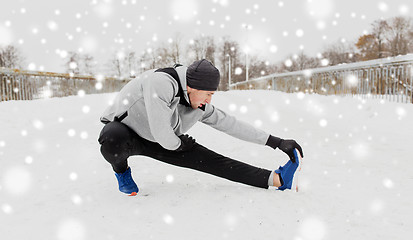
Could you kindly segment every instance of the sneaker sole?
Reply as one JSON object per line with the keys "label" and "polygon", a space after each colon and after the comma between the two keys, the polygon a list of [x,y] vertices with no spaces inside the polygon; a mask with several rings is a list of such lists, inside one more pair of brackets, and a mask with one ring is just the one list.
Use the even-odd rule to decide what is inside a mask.
{"label": "sneaker sole", "polygon": [[291,189],[296,192],[300,191],[299,190],[299,179],[302,167],[303,160],[302,159],[300,154],[296,148],[295,151],[295,152],[298,158],[299,164],[295,173],[294,176],[292,184],[292,188]]}

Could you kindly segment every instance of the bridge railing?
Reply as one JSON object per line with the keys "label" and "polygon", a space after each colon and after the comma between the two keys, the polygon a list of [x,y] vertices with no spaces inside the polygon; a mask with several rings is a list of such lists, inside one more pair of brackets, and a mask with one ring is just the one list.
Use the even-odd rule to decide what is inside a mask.
{"label": "bridge railing", "polygon": [[61,97],[80,94],[78,92],[82,91],[86,94],[111,92],[118,91],[127,82],[124,80],[120,80],[113,78],[106,78],[102,76],[88,76],[48,72],[26,71],[15,69],[0,68],[0,101],[17,100],[29,100],[54,97]]}
{"label": "bridge railing", "polygon": [[413,103],[413,54],[390,58],[380,59],[334,66],[311,69],[293,72],[274,74],[247,81],[231,84],[229,89],[265,89],[281,91],[290,93],[295,92],[313,93],[325,95],[348,95],[359,96],[365,98],[380,98],[400,102]]}

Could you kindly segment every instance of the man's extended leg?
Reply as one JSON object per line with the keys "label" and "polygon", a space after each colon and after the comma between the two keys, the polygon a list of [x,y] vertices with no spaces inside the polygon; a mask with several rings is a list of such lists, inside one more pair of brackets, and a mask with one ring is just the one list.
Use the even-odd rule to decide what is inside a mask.
{"label": "man's extended leg", "polygon": [[208,149],[200,144],[196,144],[193,148],[188,151],[184,152],[169,151],[161,147],[159,144],[144,140],[143,142],[144,148],[142,155],[144,155],[161,161],[167,163],[178,166],[192,169],[207,173],[233,181],[238,182],[257,187],[265,188],[269,187],[268,182],[271,172],[271,171],[264,169],[255,167],[239,161],[226,157]]}
{"label": "man's extended leg", "polygon": [[178,166],[192,169],[207,173],[233,181],[238,182],[257,187],[268,188],[268,184],[271,171],[264,169],[255,167],[247,164],[224,156],[214,152],[197,143],[191,150],[184,152],[179,152],[167,150],[157,143],[143,139],[127,126],[119,122],[110,122],[103,129],[99,141],[101,144],[101,151],[106,160],[111,164],[115,172],[122,173],[128,168],[127,157],[134,155],[144,155],[158,160],[167,163]]}

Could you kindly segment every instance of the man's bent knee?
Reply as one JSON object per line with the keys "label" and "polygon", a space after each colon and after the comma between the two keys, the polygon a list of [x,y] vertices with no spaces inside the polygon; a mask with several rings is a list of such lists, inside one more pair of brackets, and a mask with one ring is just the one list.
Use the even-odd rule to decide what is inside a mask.
{"label": "man's bent knee", "polygon": [[142,147],[139,140],[139,136],[135,133],[128,127],[124,124],[119,122],[110,122],[103,128],[101,132],[98,140],[101,145],[101,151],[102,155],[106,158],[111,156],[117,159],[120,158],[126,158],[131,155],[135,155],[140,153]]}

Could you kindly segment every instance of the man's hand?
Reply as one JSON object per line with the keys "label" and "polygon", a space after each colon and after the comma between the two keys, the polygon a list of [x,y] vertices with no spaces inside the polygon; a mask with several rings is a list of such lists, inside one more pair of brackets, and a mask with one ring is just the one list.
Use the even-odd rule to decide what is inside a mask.
{"label": "man's hand", "polygon": [[294,149],[297,149],[302,158],[303,158],[303,152],[301,146],[294,140],[281,140],[281,142],[278,148],[288,155],[289,156],[291,161],[294,162],[295,162]]}
{"label": "man's hand", "polygon": [[302,158],[304,157],[303,154],[303,152],[301,146],[294,140],[286,140],[272,136],[271,134],[269,138],[267,141],[266,145],[267,145],[275,149],[278,147],[281,150],[288,155],[291,161],[295,163],[294,149],[297,149],[299,152]]}
{"label": "man's hand", "polygon": [[174,151],[181,152],[187,151],[190,150],[195,144],[195,139],[194,139],[190,136],[187,134],[178,136],[181,140],[181,144],[178,149],[177,149]]}

